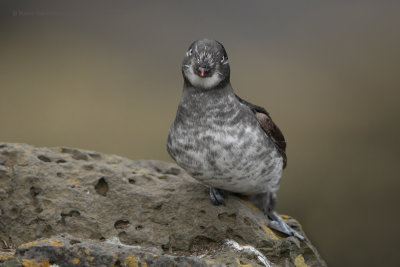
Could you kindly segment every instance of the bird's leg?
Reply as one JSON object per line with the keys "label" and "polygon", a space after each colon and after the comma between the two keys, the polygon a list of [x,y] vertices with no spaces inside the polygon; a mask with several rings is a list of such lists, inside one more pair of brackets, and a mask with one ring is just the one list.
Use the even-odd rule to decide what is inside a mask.
{"label": "bird's leg", "polygon": [[273,229],[277,231],[281,232],[290,236],[294,236],[301,240],[305,240],[305,238],[300,234],[293,229],[285,222],[283,220],[274,210],[276,202],[276,194],[274,193],[267,192],[261,194],[255,195],[248,198],[251,202],[263,211],[268,217],[270,221],[268,226]]}
{"label": "bird's leg", "polygon": [[223,190],[211,187],[210,188],[210,197],[211,201],[214,205],[218,205],[225,204],[224,198],[224,194],[225,195]]}

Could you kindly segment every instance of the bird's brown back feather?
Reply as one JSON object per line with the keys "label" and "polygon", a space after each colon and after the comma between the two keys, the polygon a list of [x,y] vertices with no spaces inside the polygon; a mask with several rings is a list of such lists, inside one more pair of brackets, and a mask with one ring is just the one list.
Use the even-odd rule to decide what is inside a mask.
{"label": "bird's brown back feather", "polygon": [[282,156],[283,160],[283,168],[285,168],[287,164],[286,147],[286,142],[284,137],[281,131],[277,125],[273,121],[268,112],[262,107],[253,104],[246,101],[242,99],[236,95],[237,99],[243,104],[249,107],[254,113],[257,119],[265,133],[272,139],[276,147]]}

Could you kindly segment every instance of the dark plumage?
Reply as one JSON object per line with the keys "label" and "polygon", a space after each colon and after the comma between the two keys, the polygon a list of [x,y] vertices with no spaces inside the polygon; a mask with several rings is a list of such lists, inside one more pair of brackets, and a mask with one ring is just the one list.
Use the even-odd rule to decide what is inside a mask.
{"label": "dark plumage", "polygon": [[182,69],[184,80],[184,88],[175,119],[170,129],[167,141],[167,149],[172,158],[191,175],[196,179],[210,187],[210,197],[212,202],[217,205],[224,203],[224,196],[229,192],[238,193],[252,202],[270,217],[270,227],[290,235],[294,235],[301,239],[305,239],[292,229],[273,211],[283,169],[286,165],[287,159],[285,154],[286,144],[283,134],[273,121],[267,111],[263,108],[243,100],[234,93],[230,83],[230,69],[227,55],[223,45],[214,40],[202,39],[194,42],[189,48],[183,60]]}

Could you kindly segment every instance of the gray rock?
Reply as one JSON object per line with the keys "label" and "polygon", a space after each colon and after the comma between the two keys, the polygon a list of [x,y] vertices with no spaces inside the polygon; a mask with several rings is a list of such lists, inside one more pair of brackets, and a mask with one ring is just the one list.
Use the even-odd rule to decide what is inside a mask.
{"label": "gray rock", "polygon": [[6,262],[6,266],[11,264],[15,264],[15,259],[21,263],[20,267],[32,264],[43,264],[40,266],[48,266],[52,264],[59,266],[117,266],[193,266],[198,267],[207,265],[204,260],[194,257],[184,257],[180,256],[162,255],[157,249],[148,249],[138,246],[130,246],[124,245],[118,242],[93,240],[76,238],[68,235],[61,235],[48,239],[42,239],[21,245],[17,250],[13,261],[10,260]]}
{"label": "gray rock", "polygon": [[[36,255],[41,255],[50,262],[63,266],[76,254],[72,253],[68,259],[63,256],[65,251],[77,251],[86,247],[96,252],[99,258],[103,257],[109,259],[109,255],[117,254],[121,265],[129,253],[135,253],[141,261],[154,266],[163,266],[164,263],[148,260],[150,253],[156,254],[174,266],[201,266],[217,264],[236,266],[248,264],[265,266],[257,252],[263,254],[273,266],[327,266],[309,241],[301,242],[293,237],[286,237],[267,228],[268,222],[263,213],[249,203],[233,195],[229,195],[225,206],[213,206],[209,200],[208,188],[194,180],[175,164],[157,161],[134,161],[117,156],[70,148],[36,148],[28,145],[0,143],[0,240],[7,240],[11,237],[14,244],[19,247],[14,258],[7,260],[39,260]],[[60,251],[44,242],[26,246],[26,242],[50,237],[65,244]],[[291,217],[281,215],[293,228],[305,235],[299,223]],[[249,244],[256,252],[226,244],[227,239],[233,240],[242,246]],[[99,266],[82,260],[79,266]],[[122,244],[110,244],[103,240],[116,240]],[[71,244],[74,237],[80,243]],[[105,267],[113,261],[104,261]],[[62,237],[58,234],[70,234]],[[119,263],[114,259],[113,264]],[[134,248],[126,246],[138,246]]]}

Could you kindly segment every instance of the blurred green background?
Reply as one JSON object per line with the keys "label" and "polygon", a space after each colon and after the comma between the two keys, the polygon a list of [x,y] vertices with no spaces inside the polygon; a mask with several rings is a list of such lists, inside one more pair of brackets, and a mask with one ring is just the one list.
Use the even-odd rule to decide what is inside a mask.
{"label": "blurred green background", "polygon": [[133,159],[155,159],[171,161],[165,149],[166,137],[180,98],[183,82],[180,70],[183,56],[192,41],[205,37],[216,39],[224,44],[230,58],[232,86],[241,97],[267,108],[284,133],[288,143],[288,167],[285,171],[278,197],[278,212],[292,215],[300,221],[309,237],[330,266],[397,266],[400,233],[398,224],[400,216],[399,173],[400,55],[400,1],[161,1],[157,3],[126,1],[0,1],[0,141],[26,143],[38,146],[68,146],[121,155]]}

